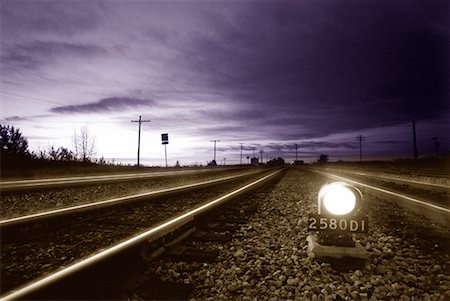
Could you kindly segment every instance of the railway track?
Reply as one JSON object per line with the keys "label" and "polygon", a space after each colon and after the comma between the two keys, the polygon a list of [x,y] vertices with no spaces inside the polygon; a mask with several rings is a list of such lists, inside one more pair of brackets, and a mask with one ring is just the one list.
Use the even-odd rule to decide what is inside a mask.
{"label": "railway track", "polygon": [[448,182],[450,179],[450,175],[449,171],[448,166],[440,166],[439,170],[438,168],[431,169],[422,167],[412,168],[402,167],[398,166],[395,168],[389,165],[383,166],[382,165],[377,168],[372,167],[368,166],[360,166],[356,166],[346,167],[347,166],[338,167],[340,166],[333,167],[329,167],[325,168],[326,170],[340,172],[357,172],[368,173],[378,175],[383,174],[391,176],[405,178],[405,177],[424,178],[439,178],[444,180]]}
{"label": "railway track", "polygon": [[[100,215],[83,214],[82,218],[71,224],[73,241],[60,241],[75,248],[86,235],[86,227],[92,230],[88,237],[102,235],[92,244],[105,249],[90,257],[75,255],[85,260],[73,261],[69,267],[46,275],[9,295],[2,294],[4,300],[25,299],[189,299],[270,299],[342,299],[363,300],[372,298],[387,300],[445,300],[450,298],[450,231],[448,227],[448,207],[434,197],[447,193],[440,187],[425,186],[419,183],[398,182],[388,185],[392,180],[358,175],[350,177],[302,168],[291,168],[286,172],[273,173],[273,185],[269,185],[270,177],[256,175],[244,185],[240,179],[228,179],[228,184],[208,185],[190,193],[185,190],[181,199],[176,194],[152,200],[157,208],[178,209],[158,220],[153,219],[156,211],[152,208],[147,215],[141,215],[148,203],[135,202],[132,209],[122,205],[124,211],[114,210],[117,214],[107,214],[105,208],[99,209]],[[337,270],[326,264],[320,264],[308,258],[306,242],[308,214],[316,212],[318,190],[331,179],[349,182],[365,190],[365,213],[369,218],[369,235],[355,236],[370,254],[368,262],[359,271],[349,267],[345,270]],[[110,234],[122,233],[123,240],[108,249]],[[55,232],[50,236],[38,238],[47,248],[49,240],[63,235]],[[420,217],[426,210],[437,210],[445,219],[438,221],[436,211],[428,217]],[[59,267],[58,253],[52,250],[55,266],[49,270]],[[137,231],[141,233],[127,241],[124,239]],[[249,193],[256,186],[259,192],[248,194],[243,198],[242,193]],[[409,211],[417,203],[420,210]],[[38,262],[40,258],[30,258],[29,262]],[[397,185],[401,185],[401,191],[394,191]],[[4,249],[2,245],[2,258],[6,258]]]}
{"label": "railway track", "polygon": [[129,203],[143,200],[147,200],[153,197],[160,197],[172,193],[177,193],[194,189],[196,189],[247,176],[257,173],[258,172],[249,172],[235,175],[218,178],[189,184],[172,187],[135,194],[104,200],[73,206],[26,215],[2,220],[0,220],[0,226],[3,231],[14,230],[18,227],[29,227],[35,222],[42,220],[47,221],[57,219],[60,221],[61,217],[73,216],[82,212],[89,211],[98,210],[102,208],[119,205],[123,203]]}
{"label": "railway track", "polygon": [[450,225],[450,185],[438,184],[382,175],[371,173],[334,170],[332,171],[315,169],[314,171],[336,180],[342,181],[365,188],[366,190],[377,193],[390,199],[394,199],[399,204],[406,209],[415,213],[424,215],[434,222],[438,222],[444,225]]}
{"label": "railway track", "polygon": [[215,169],[204,171],[184,173],[171,175],[146,178],[137,178],[133,181],[126,177],[123,181],[118,178],[113,182],[99,182],[84,184],[82,182],[78,184],[73,183],[67,186],[36,187],[32,189],[17,189],[6,191],[0,191],[3,206],[0,207],[0,218],[1,220],[33,214],[37,212],[42,212],[96,202],[102,200],[107,200],[120,197],[125,197],[132,194],[144,193],[153,190],[157,190],[210,180],[220,177],[237,175],[247,171],[255,171],[259,168],[247,169],[236,168],[238,169],[227,169],[221,170]]}
{"label": "railway track", "polygon": [[[328,172],[342,173],[357,176],[361,176],[367,178],[374,178],[382,180],[400,183],[404,183],[411,186],[422,187],[427,189],[438,190],[442,190],[446,191],[450,190],[450,182],[446,183],[433,183],[424,181],[414,180],[406,178],[402,178],[398,176],[394,176],[382,174],[374,172],[360,172],[344,170],[328,169],[324,170]],[[442,174],[438,176],[442,178]]]}
{"label": "railway track", "polygon": [[[258,171],[223,178],[125,197],[26,216],[2,221],[0,225],[2,232],[2,291],[9,291],[18,287],[25,282],[57,269],[61,266],[66,266],[96,251],[100,248],[107,248],[101,255],[94,258],[103,258],[117,252],[117,242],[125,240],[118,249],[122,249],[159,235],[168,231],[173,231],[181,224],[185,224],[197,216],[197,212],[201,212],[254,187],[279,172],[275,172],[267,176],[267,172]],[[34,250],[43,255],[42,258],[30,258],[29,250]],[[92,256],[83,261],[83,266],[92,264]],[[79,263],[72,266],[71,270],[79,270]],[[9,298],[16,299],[19,295],[13,293]],[[178,217],[163,223],[163,221],[174,216]],[[135,235],[141,233],[127,241],[126,237]],[[215,196],[214,201],[206,202]],[[112,243],[115,247],[109,248]]]}
{"label": "railway track", "polygon": [[5,194],[17,192],[22,193],[28,191],[49,189],[53,189],[82,186],[109,183],[113,183],[130,181],[145,180],[163,178],[177,176],[197,175],[211,173],[222,173],[228,171],[239,171],[245,169],[240,167],[235,167],[231,168],[201,169],[185,170],[154,172],[126,173],[107,175],[68,177],[62,177],[38,179],[14,180],[0,181],[0,193]]}

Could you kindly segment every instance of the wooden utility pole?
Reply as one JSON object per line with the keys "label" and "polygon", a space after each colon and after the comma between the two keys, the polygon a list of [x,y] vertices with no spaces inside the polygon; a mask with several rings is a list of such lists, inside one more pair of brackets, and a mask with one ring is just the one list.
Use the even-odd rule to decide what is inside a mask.
{"label": "wooden utility pole", "polygon": [[137,159],[137,165],[139,168],[140,164],[140,146],[141,128],[141,123],[146,122],[150,122],[150,120],[143,120],[142,121],[141,116],[139,116],[139,120],[133,120],[130,122],[137,122],[139,123],[138,130],[138,142]]}
{"label": "wooden utility pole", "polygon": [[434,142],[435,149],[436,155],[436,157],[439,157],[439,151],[440,143],[438,141],[438,137],[432,137],[432,139]]}
{"label": "wooden utility pole", "polygon": [[412,121],[413,129],[413,135],[414,151],[414,159],[418,159],[417,140],[416,142],[416,133],[415,120]]}
{"label": "wooden utility pole", "polygon": [[362,141],[366,140],[365,139],[365,137],[361,135],[359,135],[358,137],[357,135],[357,140],[359,140],[360,150],[360,163],[362,160]]}
{"label": "wooden utility pole", "polygon": [[242,165],[242,155],[243,147],[243,143],[240,143],[240,165]]}
{"label": "wooden utility pole", "polygon": [[214,162],[217,163],[216,160],[216,143],[221,141],[219,140],[210,140],[210,142],[214,142]]}

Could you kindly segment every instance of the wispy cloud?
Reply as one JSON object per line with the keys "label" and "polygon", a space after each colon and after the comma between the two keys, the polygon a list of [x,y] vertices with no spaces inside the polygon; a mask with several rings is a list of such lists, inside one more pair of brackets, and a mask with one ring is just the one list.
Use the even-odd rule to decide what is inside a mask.
{"label": "wispy cloud", "polygon": [[155,103],[152,99],[144,99],[124,97],[109,97],[111,98],[106,98],[93,102],[83,104],[75,105],[60,106],[51,108],[50,111],[54,113],[70,114],[71,113],[89,113],[110,112],[116,110],[130,108],[134,108],[140,106],[149,106]]}
{"label": "wispy cloud", "polygon": [[4,118],[0,119],[0,122],[20,122],[25,121],[23,122],[31,121],[35,121],[50,117],[52,117],[52,114],[38,114],[36,115],[32,115],[20,116],[16,115],[12,116],[8,116]]}
{"label": "wispy cloud", "polygon": [[8,68],[35,69],[52,60],[58,58],[62,58],[66,59],[70,57],[77,57],[84,58],[107,53],[105,49],[97,45],[89,44],[74,43],[54,41],[33,41],[25,43],[15,44],[3,47],[1,59],[2,64]]}
{"label": "wispy cloud", "polygon": [[7,122],[22,121],[28,120],[28,118],[21,117],[17,116],[9,116],[11,117],[7,117],[3,119]]}

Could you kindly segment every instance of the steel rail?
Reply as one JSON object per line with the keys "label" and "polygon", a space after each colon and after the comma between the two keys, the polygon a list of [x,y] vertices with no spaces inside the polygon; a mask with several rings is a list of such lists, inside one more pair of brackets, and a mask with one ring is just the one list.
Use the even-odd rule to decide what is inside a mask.
{"label": "steel rail", "polygon": [[[8,181],[0,181],[0,191],[5,191],[23,189],[43,188],[67,185],[77,185],[108,182],[118,181],[137,180],[158,177],[181,175],[201,173],[218,170],[216,169],[202,169],[200,170],[171,171],[142,173],[134,173],[107,175],[76,177],[47,178],[41,179],[20,180]],[[234,168],[221,169],[224,170],[229,170]]]}
{"label": "steel rail", "polygon": [[391,191],[381,188],[356,181],[340,176],[326,172],[320,171],[315,169],[311,169],[315,172],[319,173],[347,182],[351,183],[377,191],[386,194],[393,196],[424,206],[431,208],[432,208],[448,215],[450,214],[450,209],[423,201],[407,196]]}
{"label": "steel rail", "polygon": [[399,182],[402,182],[414,184],[425,186],[429,186],[433,187],[446,189],[450,189],[450,185],[449,185],[430,183],[414,180],[405,179],[397,177],[393,177],[389,176],[379,175],[373,173],[369,173],[350,171],[344,170],[328,169],[324,169],[328,171],[339,172],[354,174],[358,175],[367,176],[383,179],[391,180]]}
{"label": "steel rail", "polygon": [[250,175],[256,173],[261,172],[261,170],[239,174],[205,181],[168,188],[152,191],[131,195],[111,199],[90,203],[84,204],[52,210],[3,220],[0,220],[0,229],[25,223],[42,219],[54,217],[96,209],[117,204],[155,196],[160,196],[169,193],[188,189],[197,188],[216,183]]}
{"label": "steel rail", "polygon": [[82,260],[43,278],[32,282],[17,290],[5,296],[1,297],[2,301],[16,300],[31,294],[36,291],[52,284],[62,279],[78,272],[123,251],[124,251],[145,241],[153,241],[169,233],[190,222],[195,218],[222,204],[232,198],[246,191],[271,178],[283,170],[279,169],[273,172],[239,188],[222,196],[196,208],[186,213],[180,215],[165,222],[142,233]]}

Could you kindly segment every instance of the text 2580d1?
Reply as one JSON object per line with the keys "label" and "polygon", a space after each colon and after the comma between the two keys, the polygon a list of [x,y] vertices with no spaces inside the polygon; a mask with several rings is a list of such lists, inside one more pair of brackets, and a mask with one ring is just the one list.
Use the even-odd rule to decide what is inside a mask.
{"label": "text 2580d1", "polygon": [[321,215],[310,215],[309,220],[308,229],[315,231],[337,231],[357,233],[368,233],[368,219],[363,217],[362,218],[350,217],[352,218],[344,217],[332,217]]}

